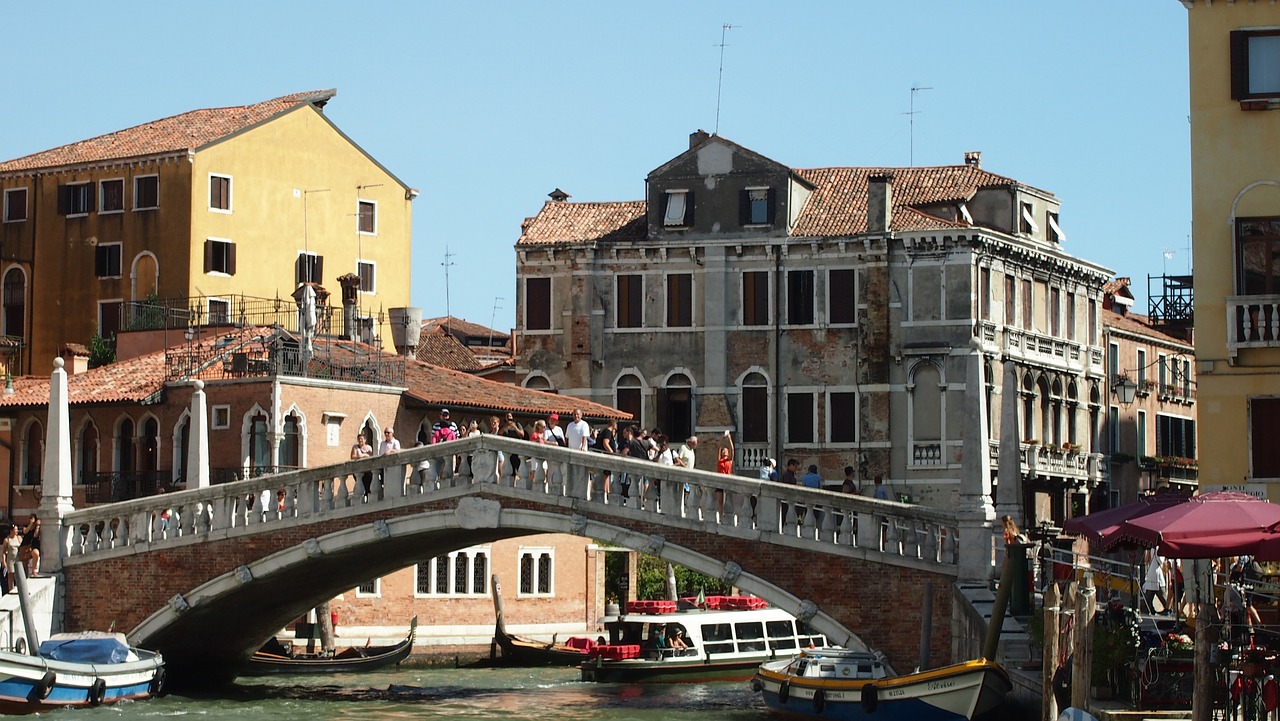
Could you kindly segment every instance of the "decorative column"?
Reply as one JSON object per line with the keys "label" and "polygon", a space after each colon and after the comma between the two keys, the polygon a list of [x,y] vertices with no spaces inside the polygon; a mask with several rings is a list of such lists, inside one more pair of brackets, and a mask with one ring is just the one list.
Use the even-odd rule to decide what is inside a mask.
{"label": "decorative column", "polygon": [[[1009,514],[1021,527],[1025,525],[1022,496],[1023,492],[1020,437],[1018,418],[1018,409],[1020,386],[1017,377],[1017,365],[1011,360],[1006,359],[1003,363],[1004,367],[1002,385],[1000,438],[997,498],[995,512],[999,519]],[[995,542],[1002,556],[1004,548],[1002,526],[995,527]]]}
{"label": "decorative column", "polygon": [[958,509],[959,559],[959,580],[985,583],[990,579],[993,569],[992,529],[995,513],[992,503],[989,447],[987,436],[986,407],[983,390],[983,358],[980,339],[974,338],[971,342],[972,352],[967,363],[962,466]]}
{"label": "decorative column", "polygon": [[207,488],[210,484],[208,426],[207,401],[202,380],[196,379],[193,383],[194,390],[191,399],[189,435],[186,463],[186,489]]}
{"label": "decorative column", "polygon": [[72,494],[73,489],[69,424],[68,382],[63,358],[55,358],[51,379],[44,464],[39,514],[46,530],[41,539],[41,573],[49,573],[61,571],[66,531],[62,526],[62,519],[74,509]]}

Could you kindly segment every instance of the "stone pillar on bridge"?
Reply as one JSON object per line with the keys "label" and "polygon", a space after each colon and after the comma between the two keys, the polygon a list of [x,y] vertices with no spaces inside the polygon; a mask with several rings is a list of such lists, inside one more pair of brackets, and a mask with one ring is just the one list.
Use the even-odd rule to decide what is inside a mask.
{"label": "stone pillar on bridge", "polygon": [[190,410],[189,431],[185,478],[187,489],[208,488],[210,483],[208,425],[207,400],[204,391],[204,382],[198,379],[193,382],[193,391]]}
{"label": "stone pillar on bridge", "polygon": [[[1017,376],[1017,365],[1010,360],[1005,360],[1002,384],[1001,415],[998,480],[996,507],[997,517],[1002,519],[1006,515],[1012,517],[1021,529],[1026,526],[1023,506],[1023,483],[1021,461],[1020,433],[1018,421],[1018,399],[1021,388]],[[999,525],[994,529],[995,543],[1002,559],[1004,552],[1003,526]]]}
{"label": "stone pillar on bridge", "polygon": [[964,408],[965,416],[962,452],[962,473],[957,511],[959,555],[959,580],[985,582],[990,579],[994,564],[992,529],[996,515],[991,496],[991,475],[984,386],[983,357],[980,341],[975,337],[971,343],[972,349],[967,365]]}
{"label": "stone pillar on bridge", "polygon": [[51,378],[45,454],[39,515],[47,532],[41,534],[41,573],[61,571],[66,530],[62,528],[62,518],[74,510],[72,494],[73,488],[69,426],[68,382],[63,358],[55,358]]}

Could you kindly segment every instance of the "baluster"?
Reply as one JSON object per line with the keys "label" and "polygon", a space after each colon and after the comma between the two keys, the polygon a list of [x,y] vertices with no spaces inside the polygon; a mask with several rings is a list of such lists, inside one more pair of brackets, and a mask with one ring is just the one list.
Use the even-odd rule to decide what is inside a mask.
{"label": "baluster", "polygon": [[836,536],[838,518],[833,508],[826,506],[821,512],[821,520],[819,524],[819,540],[826,542],[831,542]]}
{"label": "baluster", "polygon": [[838,530],[836,542],[840,545],[855,545],[855,533],[853,521],[855,517],[853,510],[846,510],[839,516]]}
{"label": "baluster", "polygon": [[716,488],[709,486],[703,486],[700,507],[704,521],[709,523],[720,524],[720,519],[718,513],[718,506],[723,503],[722,491]]}
{"label": "baluster", "polygon": [[736,525],[741,528],[751,528],[754,526],[753,519],[754,514],[753,497],[750,493],[740,492],[734,494],[736,502]]}
{"label": "baluster", "polygon": [[813,504],[810,502],[805,504],[803,514],[800,519],[799,537],[809,540],[815,539],[816,528],[815,511]]}
{"label": "baluster", "polygon": [[781,533],[788,536],[796,536],[798,532],[797,528],[798,524],[797,509],[795,502],[786,502]]}

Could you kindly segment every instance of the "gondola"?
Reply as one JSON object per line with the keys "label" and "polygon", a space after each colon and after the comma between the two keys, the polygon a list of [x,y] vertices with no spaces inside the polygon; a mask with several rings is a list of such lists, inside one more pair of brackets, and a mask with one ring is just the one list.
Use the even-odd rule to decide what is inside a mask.
{"label": "gondola", "polygon": [[554,639],[548,643],[513,635],[506,631],[505,626],[500,584],[495,574],[492,578],[492,592],[495,609],[495,622],[494,643],[501,652],[500,656],[496,656],[491,660],[496,664],[515,666],[576,666],[587,660],[595,642],[586,637],[572,637],[564,643],[557,643]]}
{"label": "gondola", "polygon": [[349,647],[332,654],[310,653],[290,653],[290,649],[282,644],[274,637],[250,658],[240,675],[247,676],[259,676],[281,674],[320,674],[351,673],[376,669],[399,664],[412,653],[416,633],[417,619],[416,615],[411,621],[408,636],[398,644],[386,646]]}

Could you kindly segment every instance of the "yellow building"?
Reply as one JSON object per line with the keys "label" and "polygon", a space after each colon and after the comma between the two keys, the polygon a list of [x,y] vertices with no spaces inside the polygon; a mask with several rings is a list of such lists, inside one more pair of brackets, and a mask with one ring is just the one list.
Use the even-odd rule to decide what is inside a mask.
{"label": "yellow building", "polygon": [[9,367],[16,372],[42,371],[66,343],[88,344],[95,335],[110,340],[118,330],[165,326],[175,328],[269,321],[272,308],[297,315],[291,295],[302,281],[316,282],[338,296],[338,278],[352,273],[360,279],[353,327],[364,337],[391,338],[385,310],[408,305],[410,289],[411,201],[418,194],[365,152],[324,116],[323,107],[337,92],[330,90],[289,95],[253,105],[196,110],[0,163],[0,363],[8,349],[18,349]]}
{"label": "yellow building", "polygon": [[1195,306],[1195,342],[1199,397],[1201,465],[1199,471],[1201,488],[1246,486],[1246,490],[1280,500],[1280,342],[1280,158],[1275,154],[1280,142],[1280,106],[1280,5],[1269,2],[1210,2],[1206,0],[1182,0],[1188,10],[1189,30]]}

